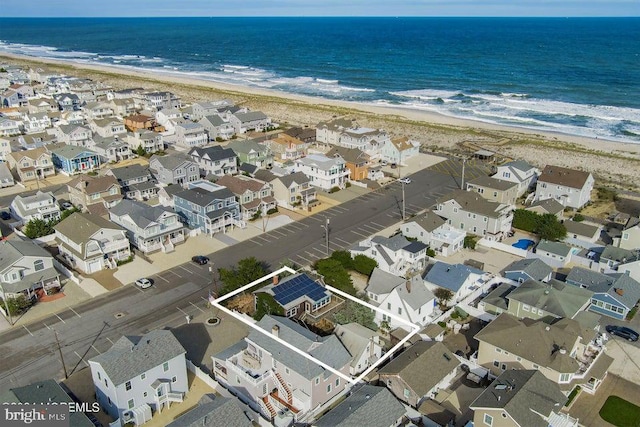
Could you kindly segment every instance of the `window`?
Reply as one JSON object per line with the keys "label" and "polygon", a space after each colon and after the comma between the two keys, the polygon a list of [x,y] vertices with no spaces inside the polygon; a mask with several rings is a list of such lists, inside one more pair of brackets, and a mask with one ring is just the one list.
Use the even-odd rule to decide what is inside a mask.
{"label": "window", "polygon": [[402,315],[402,308],[400,307],[398,307],[398,315]]}
{"label": "window", "polygon": [[405,388],[403,392],[404,397],[408,399],[410,396],[410,390]]}
{"label": "window", "polygon": [[338,387],[340,383],[340,379],[338,378],[336,378],[335,385],[337,387]]}
{"label": "window", "polygon": [[529,305],[523,304],[522,307],[523,311],[528,311],[526,312],[530,311],[530,307]]}
{"label": "window", "polygon": [[495,367],[499,367],[499,362],[496,360],[493,361],[493,366]]}
{"label": "window", "polygon": [[285,372],[287,375],[290,374],[290,371],[288,367],[285,367]]}
{"label": "window", "polygon": [[328,384],[327,387],[327,393],[331,393],[332,386],[330,385],[332,384]]}
{"label": "window", "polygon": [[99,381],[101,381],[102,377],[101,379],[101,375],[100,372],[97,372],[97,376]]}
{"label": "window", "polygon": [[146,377],[146,373],[142,373],[140,377],[141,380],[144,380]]}
{"label": "window", "polygon": [[36,260],[34,263],[34,269],[35,271],[39,271],[44,269],[44,264],[43,260]]}
{"label": "window", "polygon": [[387,309],[390,310],[391,310],[391,303],[388,302],[387,305]]}
{"label": "window", "polygon": [[570,382],[571,378],[571,374],[569,373],[564,373],[560,375],[560,383],[565,383]]}
{"label": "window", "polygon": [[125,387],[126,391],[127,391],[131,390],[132,386],[131,388],[131,383],[132,382],[128,381],[125,383]]}
{"label": "window", "polygon": [[148,394],[146,391],[143,393],[143,397],[146,398]]}
{"label": "window", "polygon": [[506,363],[502,363],[501,366],[501,370],[505,371],[506,369],[507,371],[507,367]]}
{"label": "window", "polygon": [[516,359],[518,362],[522,361],[522,358],[519,356],[517,356]]}
{"label": "window", "polygon": [[492,426],[493,421],[493,417],[492,416],[488,414],[484,414],[483,420],[484,424],[489,425],[487,426]]}
{"label": "window", "polygon": [[315,385],[318,385],[320,380],[318,376],[315,380]]}
{"label": "window", "polygon": [[535,364],[532,365],[533,369],[539,369],[539,365]]}
{"label": "window", "polygon": [[134,407],[134,399],[130,399],[128,402],[128,407],[129,409],[133,409]]}
{"label": "window", "polygon": [[495,351],[498,353],[502,353],[502,350],[499,348],[495,348]]}
{"label": "window", "polygon": [[169,370],[169,362],[165,362],[164,364],[163,362],[163,371],[166,372]]}
{"label": "window", "polygon": [[108,382],[106,377],[104,380],[104,382],[106,387],[108,387]]}

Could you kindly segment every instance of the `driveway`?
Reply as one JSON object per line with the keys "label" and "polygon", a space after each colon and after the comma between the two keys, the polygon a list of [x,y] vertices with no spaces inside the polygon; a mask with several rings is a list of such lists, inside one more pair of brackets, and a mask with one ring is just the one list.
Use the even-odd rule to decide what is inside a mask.
{"label": "driveway", "polygon": [[617,337],[611,337],[606,344],[606,353],[615,359],[609,369],[610,374],[618,375],[633,383],[640,385],[640,348],[637,343],[631,343]]}

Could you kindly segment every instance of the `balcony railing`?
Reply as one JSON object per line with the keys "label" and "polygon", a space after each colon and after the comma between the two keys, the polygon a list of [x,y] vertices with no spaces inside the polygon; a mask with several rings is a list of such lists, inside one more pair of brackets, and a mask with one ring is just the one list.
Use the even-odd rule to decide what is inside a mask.
{"label": "balcony railing", "polygon": [[230,366],[232,370],[241,376],[246,380],[256,385],[263,381],[267,379],[269,375],[269,370],[261,374],[253,374],[249,371],[245,370],[242,366],[236,363],[230,363],[232,364],[227,364],[228,368]]}

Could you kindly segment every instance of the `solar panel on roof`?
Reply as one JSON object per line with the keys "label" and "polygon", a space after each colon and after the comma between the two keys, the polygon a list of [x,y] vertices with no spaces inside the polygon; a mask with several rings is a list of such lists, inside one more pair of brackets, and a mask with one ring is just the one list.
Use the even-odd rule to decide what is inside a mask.
{"label": "solar panel on roof", "polygon": [[272,288],[274,295],[274,297],[279,304],[285,305],[293,301],[302,296],[306,295],[314,301],[319,301],[327,296],[325,289],[320,285],[304,274],[302,275],[293,277],[278,285]]}

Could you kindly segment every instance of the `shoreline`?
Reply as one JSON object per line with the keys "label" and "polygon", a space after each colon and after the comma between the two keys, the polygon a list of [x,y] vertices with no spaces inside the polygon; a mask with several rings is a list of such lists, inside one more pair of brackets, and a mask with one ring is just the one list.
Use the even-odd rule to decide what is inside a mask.
{"label": "shoreline", "polygon": [[374,105],[358,102],[334,100],[253,87],[218,82],[186,76],[177,76],[167,73],[98,64],[89,64],[46,58],[40,58],[1,52],[0,59],[9,62],[62,68],[62,72],[79,75],[107,83],[118,89],[140,86],[150,89],[172,91],[189,103],[209,100],[214,96],[227,97],[254,110],[262,110],[276,121],[286,125],[314,126],[319,122],[328,120],[335,116],[354,116],[361,126],[385,129],[391,136],[407,136],[417,140],[433,151],[455,152],[464,151],[476,146],[496,152],[501,157],[522,159],[540,167],[549,164],[588,170],[604,180],[626,189],[640,186],[640,144],[613,141],[495,124],[446,116],[441,114],[398,106]]}

